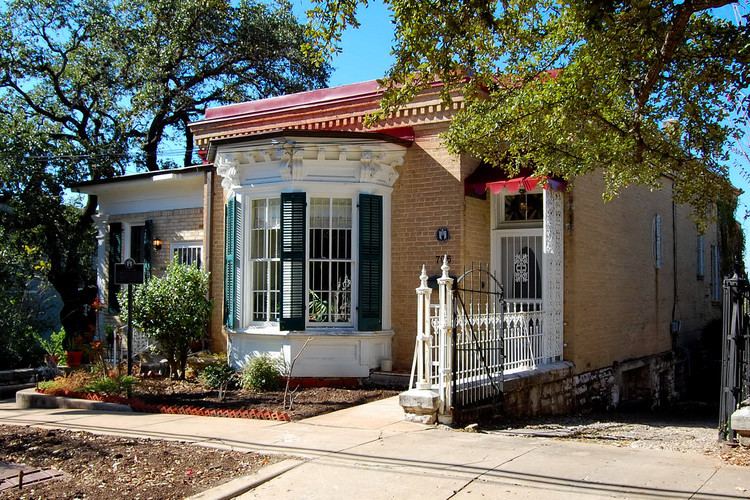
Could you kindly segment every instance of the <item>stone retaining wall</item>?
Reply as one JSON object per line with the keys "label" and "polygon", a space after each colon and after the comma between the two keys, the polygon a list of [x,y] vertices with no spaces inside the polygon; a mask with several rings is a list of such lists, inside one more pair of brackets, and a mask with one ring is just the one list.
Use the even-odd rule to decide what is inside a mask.
{"label": "stone retaining wall", "polygon": [[626,361],[593,371],[575,374],[573,363],[563,362],[508,377],[504,383],[504,413],[509,416],[518,417],[565,414],[575,411],[602,410],[614,408],[623,404],[645,404],[654,407],[670,402],[676,397],[674,358],[670,351],[657,355]]}

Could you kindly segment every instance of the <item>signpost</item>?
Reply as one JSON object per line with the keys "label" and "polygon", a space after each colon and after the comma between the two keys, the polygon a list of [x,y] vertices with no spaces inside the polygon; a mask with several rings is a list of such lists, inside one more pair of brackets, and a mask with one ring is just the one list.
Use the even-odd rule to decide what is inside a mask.
{"label": "signpost", "polygon": [[135,262],[132,258],[127,258],[124,263],[116,263],[114,267],[114,277],[115,283],[120,285],[127,284],[128,288],[128,313],[127,336],[128,368],[128,375],[132,375],[132,345],[133,341],[132,336],[132,284],[142,284],[144,281],[144,264]]}

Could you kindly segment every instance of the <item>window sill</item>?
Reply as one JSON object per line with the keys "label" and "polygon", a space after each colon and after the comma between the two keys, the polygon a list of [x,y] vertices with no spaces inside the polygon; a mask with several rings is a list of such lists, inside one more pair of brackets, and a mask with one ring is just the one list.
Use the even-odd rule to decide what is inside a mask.
{"label": "window sill", "polygon": [[355,329],[352,327],[332,328],[311,328],[301,331],[294,331],[280,330],[277,324],[267,326],[253,326],[242,329],[234,330],[227,330],[229,334],[244,335],[273,336],[321,337],[331,337],[354,336],[360,337],[369,336],[393,336],[393,330],[361,331]]}

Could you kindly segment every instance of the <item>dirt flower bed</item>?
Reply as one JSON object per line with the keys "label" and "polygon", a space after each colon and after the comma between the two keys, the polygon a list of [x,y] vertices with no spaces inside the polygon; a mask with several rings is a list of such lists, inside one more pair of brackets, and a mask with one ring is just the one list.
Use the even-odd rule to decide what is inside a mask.
{"label": "dirt flower bed", "polygon": [[[364,387],[347,389],[326,387],[300,388],[294,392],[292,409],[284,408],[284,391],[265,391],[261,392],[239,389],[227,390],[224,400],[220,400],[216,391],[207,389],[198,382],[190,380],[180,381],[173,381],[166,379],[143,379],[134,390],[133,395],[148,404],[155,405],[167,404],[178,406],[190,406],[208,409],[231,410],[248,410],[265,411],[278,414],[285,413],[294,421],[397,395],[400,391],[385,389]],[[293,390],[298,386],[292,385]]]}
{"label": "dirt flower bed", "polygon": [[0,426],[0,448],[3,452],[2,461],[42,468],[51,468],[65,472],[65,477],[27,486],[20,490],[14,488],[0,492],[0,498],[37,499],[180,499],[201,492],[242,475],[248,475],[271,463],[279,461],[285,457],[211,449],[177,442],[109,437],[80,432],[12,426]]}
{"label": "dirt flower bed", "polygon": [[143,378],[133,387],[131,397],[127,398],[121,395],[104,394],[76,389],[77,383],[68,383],[66,378],[54,387],[37,387],[38,391],[46,394],[125,404],[140,412],[182,414],[217,417],[248,418],[283,421],[298,420],[396,395],[399,391],[377,388],[340,388],[324,387],[302,388],[292,384],[285,406],[283,390],[271,391],[256,391],[237,388],[227,391],[223,399],[219,397],[218,392],[207,388],[196,380],[175,380],[156,378]]}

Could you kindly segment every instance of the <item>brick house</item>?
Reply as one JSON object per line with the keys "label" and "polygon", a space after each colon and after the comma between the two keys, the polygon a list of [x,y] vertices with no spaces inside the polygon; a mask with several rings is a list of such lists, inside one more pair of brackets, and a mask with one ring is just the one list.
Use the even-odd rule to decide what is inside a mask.
{"label": "brick house", "polygon": [[[673,204],[669,178],[658,192],[632,186],[611,203],[602,203],[603,179],[592,173],[565,185],[522,177],[511,179],[469,157],[449,154],[439,139],[462,100],[443,105],[436,89],[428,90],[380,125],[365,129],[362,119],[378,107],[380,91],[375,81],[208,109],[204,119],[189,125],[206,165],[79,184],[74,189],[99,196],[99,289],[108,304],[114,287],[106,279],[113,263],[129,256],[149,261],[153,272],[160,272],[169,258],[199,263],[211,272],[210,294],[214,304],[209,334],[211,349],[228,352],[231,364],[240,366],[258,352],[293,358],[308,338],[313,338],[294,370],[299,377],[365,377],[384,362],[400,372],[409,372],[414,355],[418,276],[424,263],[428,275],[439,276],[442,256],[448,255],[453,273],[474,262],[487,263],[505,290],[508,312],[534,316],[538,328],[521,330],[518,337],[536,335],[540,348],[533,354],[513,354],[506,345],[506,373],[517,375],[515,400],[522,412],[554,411],[595,398],[612,405],[639,392],[674,393],[675,348],[690,344],[708,321],[720,316],[719,244],[715,225],[699,236],[688,207]],[[153,239],[161,240],[161,250],[153,250]]]}

